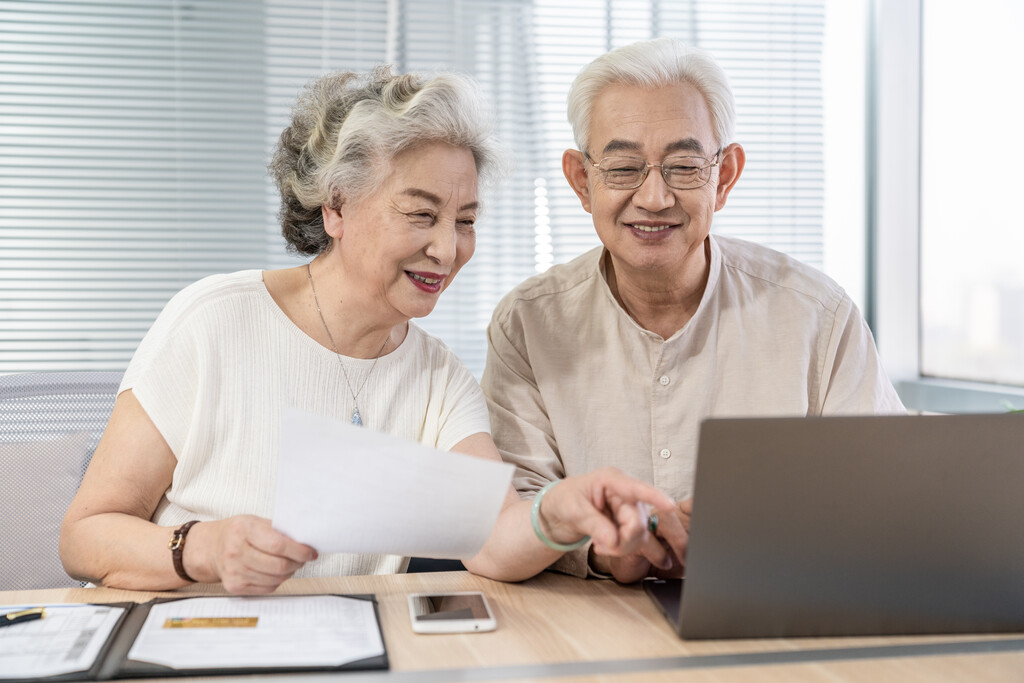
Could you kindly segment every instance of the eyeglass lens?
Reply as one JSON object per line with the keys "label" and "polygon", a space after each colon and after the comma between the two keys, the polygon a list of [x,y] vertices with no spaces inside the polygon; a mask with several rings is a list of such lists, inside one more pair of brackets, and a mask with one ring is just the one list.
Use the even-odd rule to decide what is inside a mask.
{"label": "eyeglass lens", "polygon": [[632,157],[607,157],[600,160],[595,166],[601,171],[604,182],[611,187],[616,188],[631,189],[639,186],[644,181],[649,168],[660,168],[664,179],[669,186],[679,189],[687,189],[703,186],[709,180],[713,163],[702,157],[684,156],[667,157],[661,165],[648,165],[645,160]]}

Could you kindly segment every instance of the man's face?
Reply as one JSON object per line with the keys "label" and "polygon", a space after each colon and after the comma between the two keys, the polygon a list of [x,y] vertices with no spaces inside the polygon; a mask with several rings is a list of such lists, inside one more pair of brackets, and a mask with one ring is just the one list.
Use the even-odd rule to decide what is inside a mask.
{"label": "man's face", "polygon": [[651,168],[642,185],[630,190],[609,188],[602,180],[600,171],[592,165],[609,156],[628,156],[644,159],[650,164],[660,164],[668,156],[687,155],[714,161],[718,150],[706,101],[697,89],[684,82],[654,89],[621,84],[608,85],[594,100],[587,162],[579,152],[568,151],[564,160],[566,174],[581,200],[584,209],[591,213],[599,237],[610,253],[617,271],[628,270],[669,274],[686,267],[688,262],[703,265],[703,243],[710,231],[714,212],[723,206],[734,177],[720,190],[720,167],[712,168],[710,180],[704,186],[694,189],[675,189],[666,184],[659,168]]}

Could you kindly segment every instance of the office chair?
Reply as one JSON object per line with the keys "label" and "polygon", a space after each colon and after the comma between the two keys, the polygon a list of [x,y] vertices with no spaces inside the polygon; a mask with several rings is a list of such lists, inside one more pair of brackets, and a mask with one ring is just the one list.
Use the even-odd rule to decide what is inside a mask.
{"label": "office chair", "polygon": [[82,586],[64,572],[58,553],[58,540],[62,518],[78,487],[112,410],[122,372],[55,372],[0,375],[0,590],[11,590]]}

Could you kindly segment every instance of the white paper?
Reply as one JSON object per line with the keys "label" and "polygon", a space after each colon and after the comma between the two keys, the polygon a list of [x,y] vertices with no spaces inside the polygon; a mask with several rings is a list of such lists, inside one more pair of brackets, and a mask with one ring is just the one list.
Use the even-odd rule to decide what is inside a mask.
{"label": "white paper", "polygon": [[[156,604],[151,609],[128,655],[129,659],[162,665],[177,669],[326,666],[335,666],[383,654],[384,648],[372,603],[367,600],[328,595],[296,596],[194,598]],[[220,618],[227,617],[257,617],[256,627],[233,627],[229,626],[169,628],[165,625],[168,619]]]}
{"label": "white paper", "polygon": [[[0,678],[5,679],[42,677],[85,671],[91,667],[125,609],[114,606],[79,604],[56,605],[46,605],[45,618],[0,627]],[[6,614],[43,605],[0,605],[0,614]]]}
{"label": "white paper", "polygon": [[273,522],[274,528],[322,552],[367,553],[455,559],[467,559],[479,552],[495,524],[509,487],[514,468],[509,464],[428,448],[413,442],[286,407],[283,417],[282,438]]}

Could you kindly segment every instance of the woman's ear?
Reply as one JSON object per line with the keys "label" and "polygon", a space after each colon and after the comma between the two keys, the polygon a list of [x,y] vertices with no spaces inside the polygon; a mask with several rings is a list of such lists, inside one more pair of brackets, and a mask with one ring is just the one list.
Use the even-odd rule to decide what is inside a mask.
{"label": "woman's ear", "polygon": [[342,203],[338,201],[335,208],[326,204],[322,205],[322,215],[325,232],[333,239],[340,239],[343,233],[344,221],[342,211]]}
{"label": "woman's ear", "polygon": [[732,143],[723,150],[720,164],[719,177],[716,193],[716,202],[715,211],[722,209],[726,204],[727,197],[738,180],[745,165],[745,152],[739,143]]}
{"label": "woman's ear", "polygon": [[563,153],[562,162],[563,174],[572,188],[579,198],[585,211],[591,213],[591,199],[587,173],[585,167],[585,161],[583,153],[574,149],[568,149]]}

